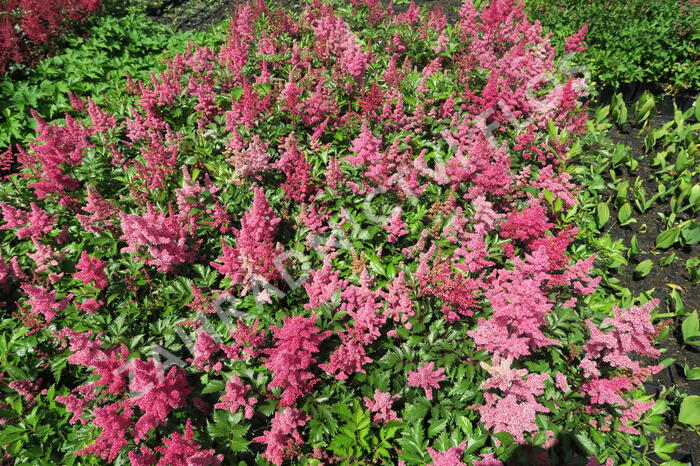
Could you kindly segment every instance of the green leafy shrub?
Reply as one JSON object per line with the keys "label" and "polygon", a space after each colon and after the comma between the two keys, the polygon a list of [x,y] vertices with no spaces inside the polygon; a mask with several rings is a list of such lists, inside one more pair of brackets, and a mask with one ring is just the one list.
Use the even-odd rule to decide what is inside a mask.
{"label": "green leafy shrub", "polygon": [[619,1],[597,0],[588,1],[570,0],[526,0],[528,10],[532,18],[540,20],[545,29],[552,32],[556,43],[563,44],[566,37],[571,36],[586,24],[590,27],[586,38],[588,50],[577,57],[579,62],[590,70],[593,81],[599,85],[616,87],[626,82],[659,82],[672,85],[678,90],[691,89],[700,90],[700,28],[698,22],[700,15],[700,4],[676,0],[639,0]]}
{"label": "green leafy shrub", "polygon": [[63,53],[42,60],[35,67],[3,76],[0,80],[0,154],[13,144],[24,144],[36,126],[29,113],[29,109],[34,109],[43,117],[49,119],[59,118],[71,107],[67,92],[91,97],[99,105],[107,104],[115,106],[129,99],[124,91],[127,73],[135,79],[145,79],[151,71],[158,72],[165,51],[171,54],[186,47],[188,41],[202,39],[203,33],[184,32],[178,33],[149,19],[142,14],[132,10],[123,16],[102,16],[84,37],[67,37],[68,47]]}

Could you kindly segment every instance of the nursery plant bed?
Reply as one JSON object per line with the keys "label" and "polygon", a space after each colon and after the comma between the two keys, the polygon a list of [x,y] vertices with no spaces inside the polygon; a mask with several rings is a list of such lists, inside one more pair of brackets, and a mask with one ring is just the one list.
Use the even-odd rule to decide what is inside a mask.
{"label": "nursery plant bed", "polygon": [[[658,213],[669,214],[668,205],[661,204],[655,205],[644,214],[635,214],[636,222],[623,226],[616,222],[608,231],[613,240],[622,240],[628,248],[631,238],[636,235],[641,253],[633,258],[627,266],[622,266],[614,276],[620,281],[620,285],[629,289],[635,296],[653,289],[652,296],[660,300],[662,306],[670,306],[669,301],[672,290],[680,290],[685,309],[689,311],[700,309],[700,285],[692,281],[684,265],[686,260],[700,256],[700,248],[698,244],[682,247],[677,245],[662,252],[656,249],[656,237],[665,227]],[[662,357],[676,360],[669,367],[654,376],[652,382],[647,385],[647,389],[651,394],[673,385],[685,395],[700,395],[700,381],[690,381],[684,375],[684,367],[700,367],[700,351],[684,344],[679,321],[671,326],[668,338],[659,345],[665,350]],[[636,178],[640,177],[647,192],[652,193],[656,191],[655,174],[650,164],[650,156],[644,152],[644,142],[635,129],[624,128],[613,128],[608,135],[613,141],[624,144],[631,149],[634,158],[639,161],[639,166],[633,175],[618,174],[618,178],[633,184]],[[700,436],[691,431],[683,430],[675,426],[667,426],[666,441],[680,444],[675,459],[694,465],[700,464]],[[655,266],[649,274],[642,278],[635,277],[634,271],[637,264],[648,259],[657,260],[675,253],[676,258],[666,266]],[[651,125],[658,127],[673,119],[673,98],[661,95],[659,100],[663,99],[658,115],[652,119]],[[639,85],[622,89],[627,103],[635,102],[641,93],[654,87]],[[610,102],[613,92],[601,92],[602,105]],[[616,193],[611,190],[605,194],[612,198]],[[689,109],[690,96],[683,101]]]}
{"label": "nursery plant bed", "polygon": [[[425,23],[426,39],[413,39],[420,20],[409,14],[382,25],[387,33],[378,39],[348,2],[337,5],[350,25],[327,8],[310,9],[297,30],[259,9],[253,19],[241,8],[222,52],[214,58],[202,44],[191,54],[174,58],[160,77],[127,86],[139,104],[116,109],[76,102],[73,117],[50,124],[38,118],[39,136],[22,160],[24,179],[15,176],[2,192],[4,255],[4,293],[13,295],[0,323],[11,337],[1,341],[8,370],[2,443],[20,463],[55,464],[65,455],[93,455],[106,460],[185,465],[192,458],[216,464],[252,464],[265,458],[274,463],[322,464],[326,461],[422,464],[494,463],[494,454],[509,464],[533,464],[542,454],[554,464],[597,464],[612,459],[643,463],[642,436],[661,425],[661,416],[639,417],[652,406],[640,384],[648,374],[624,357],[655,353],[651,302],[623,306],[610,316],[615,297],[597,291],[592,247],[565,252],[574,239],[576,189],[559,163],[567,144],[533,160],[517,147],[502,152],[479,130],[469,139],[449,126],[460,118],[466,130],[478,108],[466,112],[450,97],[463,91],[465,77],[508,80],[520,58],[530,60],[533,74],[551,67],[546,57],[521,55],[530,45],[547,48],[547,40],[516,10],[526,42],[500,60],[485,60],[477,67],[470,59],[473,43],[451,36],[457,48],[442,73],[411,71],[410,61],[440,67],[442,20]],[[558,106],[555,114],[533,114],[533,135],[542,148],[560,133],[586,134],[575,99]],[[195,28],[213,23],[221,4],[201,1],[170,5],[176,28]],[[497,34],[479,50],[497,58],[513,24],[499,25],[499,11],[472,12],[472,22]],[[422,176],[404,181],[420,191],[420,204],[388,180],[392,172]],[[641,323],[635,347],[607,343],[628,335],[629,324]],[[524,96],[509,93],[525,84],[520,77],[501,91],[525,109]],[[507,147],[517,127],[495,129]],[[431,101],[439,111],[426,121],[422,101]],[[448,163],[444,176],[431,169],[444,155]],[[690,443],[685,439],[677,458],[686,462]],[[562,83],[550,90],[553,100],[566,91]],[[297,77],[268,56],[302,71]],[[355,86],[375,80],[380,92]],[[406,52],[405,69],[392,58]],[[419,153],[425,165],[419,170],[412,162]],[[480,168],[472,174],[461,170],[467,163]],[[228,326],[231,315],[241,319],[234,330]],[[309,91],[302,101],[294,89]]]}

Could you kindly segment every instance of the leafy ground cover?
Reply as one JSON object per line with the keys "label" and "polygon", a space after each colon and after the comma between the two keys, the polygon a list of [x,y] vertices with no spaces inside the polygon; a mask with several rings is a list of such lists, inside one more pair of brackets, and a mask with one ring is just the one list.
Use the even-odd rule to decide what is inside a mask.
{"label": "leafy ground cover", "polygon": [[71,108],[69,93],[79,96],[88,96],[97,104],[115,107],[133,100],[125,90],[128,75],[135,79],[147,79],[150,72],[157,72],[163,68],[164,52],[171,54],[184,49],[189,40],[202,40],[202,33],[187,31],[176,33],[167,27],[148,20],[144,15],[132,10],[120,16],[101,16],[87,32],[87,37],[73,36],[65,38],[68,46],[63,53],[44,59],[31,68],[14,71],[13,76],[5,75],[0,83],[0,153],[4,153],[3,165],[14,164],[17,155],[16,144],[24,144],[33,137],[36,124],[29,111],[31,108],[44,118],[51,120],[59,118]]}
{"label": "leafy ground cover", "polygon": [[[467,1],[452,25],[440,12],[420,13],[412,4],[396,14],[371,1],[337,5],[315,2],[296,14],[258,4],[239,7],[228,29],[205,34],[152,77],[126,80],[126,98],[72,98],[70,114],[49,123],[37,115],[38,138],[19,150],[21,171],[2,183],[2,328],[0,356],[4,395],[0,440],[9,461],[36,463],[231,464],[329,463],[482,464],[641,464],[651,449],[662,455],[674,449],[662,440],[650,444],[648,434],[659,433],[673,398],[647,395],[642,382],[664,369],[653,340],[669,328],[650,293],[635,296],[606,274],[603,284],[619,293],[597,292],[598,274],[627,253],[623,245],[606,247],[596,234],[604,227],[605,190],[619,179],[575,164],[589,143],[604,146],[605,117],[586,123],[583,79],[569,76],[543,32],[509,2],[497,1],[480,12]],[[693,179],[694,142],[683,140],[688,166],[661,179],[676,199]],[[664,227],[678,230],[679,247],[695,205],[687,194]],[[604,187],[583,190],[573,183],[599,176]],[[685,326],[692,346],[693,315]]]}
{"label": "leafy ground cover", "polygon": [[639,0],[612,2],[601,0],[582,2],[575,0],[527,0],[528,10],[532,18],[540,20],[545,28],[553,33],[555,42],[562,45],[566,38],[583,28],[587,28],[587,50],[579,56],[579,61],[587,67],[596,83],[605,86],[617,87],[623,83],[650,83],[657,82],[672,86],[677,91],[687,89],[697,91],[700,87],[700,78],[698,56],[700,49],[700,30],[698,26],[700,6],[697,2],[677,0]]}

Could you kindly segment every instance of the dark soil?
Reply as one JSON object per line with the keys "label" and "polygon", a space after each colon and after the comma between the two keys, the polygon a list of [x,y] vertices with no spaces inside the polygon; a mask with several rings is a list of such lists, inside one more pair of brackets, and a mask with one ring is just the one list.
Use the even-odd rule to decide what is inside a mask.
{"label": "dark soil", "polygon": [[[653,289],[652,295],[660,300],[662,308],[668,306],[667,300],[672,289],[669,285],[677,285],[683,290],[681,294],[686,311],[700,310],[700,284],[693,284],[684,265],[687,259],[700,256],[700,245],[672,248],[663,251],[655,250],[655,237],[666,228],[657,213],[669,214],[670,210],[667,204],[659,203],[643,214],[634,213],[638,222],[622,227],[617,223],[608,230],[613,240],[623,239],[625,246],[629,247],[631,237],[636,233],[639,244],[640,254],[630,261],[629,265],[621,268],[615,276],[622,286],[629,288],[635,295]],[[676,362],[654,377],[653,381],[646,386],[650,392],[656,392],[665,387],[676,387],[682,393],[690,395],[700,395],[700,381],[688,381],[684,375],[684,367],[700,367],[700,352],[684,345],[680,327],[680,320],[676,319],[669,336],[661,345],[666,348],[662,358],[674,358]],[[643,181],[643,185],[647,193],[655,193],[657,189],[654,171],[650,164],[650,156],[645,155],[642,140],[635,129],[621,131],[615,129],[609,134],[612,140],[626,145],[631,148],[635,159],[639,161],[639,166],[634,176],[618,173],[632,184],[638,175]],[[700,466],[700,435],[669,424],[666,434],[668,441],[681,444],[678,450],[684,458],[679,460]],[[642,279],[634,278],[634,270],[637,264],[645,259],[652,259],[655,265],[650,274]],[[658,127],[673,119],[673,112],[664,112],[663,106],[661,112],[652,122],[653,126]],[[658,264],[659,259],[666,257],[673,253],[677,258],[664,268]],[[629,109],[633,100],[627,102]],[[612,191],[608,195],[615,196]]]}
{"label": "dark soil", "polygon": [[212,25],[216,24],[228,17],[236,5],[243,2],[235,0],[163,0],[152,5],[147,11],[148,15],[158,22],[171,26],[174,30],[206,30]]}
{"label": "dark soil", "polygon": [[[157,21],[170,26],[177,30],[205,30],[209,27],[225,19],[237,5],[244,2],[240,0],[162,0],[153,2],[146,13]],[[415,0],[416,5],[430,9],[441,8],[451,22],[457,19],[457,13],[462,3],[460,0]],[[268,4],[279,4],[292,8],[301,4],[292,0],[267,0]],[[399,12],[407,10],[409,5],[395,5],[395,10]]]}

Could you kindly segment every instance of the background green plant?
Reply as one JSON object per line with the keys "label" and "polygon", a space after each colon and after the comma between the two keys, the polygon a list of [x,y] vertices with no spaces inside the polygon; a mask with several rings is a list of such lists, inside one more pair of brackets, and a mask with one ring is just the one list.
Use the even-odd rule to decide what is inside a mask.
{"label": "background green plant", "polygon": [[586,24],[590,26],[587,37],[588,51],[578,54],[577,59],[589,69],[596,84],[616,87],[625,82],[659,82],[672,85],[679,90],[700,88],[700,28],[698,22],[700,15],[700,6],[677,0],[636,0],[622,1],[594,0],[583,2],[579,0],[525,0],[531,18],[540,20],[545,29],[553,33],[555,43],[563,44],[566,37],[575,33]]}
{"label": "background green plant", "polygon": [[24,144],[33,133],[36,124],[28,111],[33,108],[44,118],[48,120],[59,118],[71,107],[67,91],[84,96],[91,96],[97,104],[115,106],[129,97],[124,91],[127,73],[135,79],[148,79],[150,72],[160,71],[164,51],[171,55],[184,49],[189,41],[203,40],[207,33],[190,31],[175,32],[168,27],[157,23],[131,7],[123,16],[101,16],[85,37],[75,36],[67,38],[68,48],[61,54],[46,58],[30,69],[17,70],[0,78],[0,153],[12,144]]}

